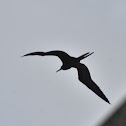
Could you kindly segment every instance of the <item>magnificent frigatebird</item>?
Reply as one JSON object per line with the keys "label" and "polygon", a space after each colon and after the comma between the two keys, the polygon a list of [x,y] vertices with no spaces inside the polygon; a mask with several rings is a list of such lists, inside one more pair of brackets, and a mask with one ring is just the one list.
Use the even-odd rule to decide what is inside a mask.
{"label": "magnificent frigatebird", "polygon": [[72,67],[77,68],[78,74],[78,79],[84,84],[91,90],[101,98],[110,104],[109,100],[106,97],[100,89],[91,78],[90,73],[88,69],[84,64],[80,63],[80,59],[81,60],[91,55],[92,54],[94,53],[92,52],[93,53],[89,53],[89,52],[82,55],[76,58],[74,57],[72,57],[66,53],[62,51],[56,50],[55,51],[43,52],[35,52],[29,53],[23,56],[23,57],[26,56],[34,56],[32,55],[46,56],[50,55],[57,56],[61,59],[62,63],[63,63],[60,69],[55,72],[57,72],[61,70],[67,70],[71,68]]}

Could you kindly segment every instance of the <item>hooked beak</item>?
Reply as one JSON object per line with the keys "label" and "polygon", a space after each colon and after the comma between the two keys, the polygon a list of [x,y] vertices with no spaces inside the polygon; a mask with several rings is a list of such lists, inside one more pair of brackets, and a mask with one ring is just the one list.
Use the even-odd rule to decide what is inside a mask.
{"label": "hooked beak", "polygon": [[60,67],[60,69],[55,72],[59,72],[61,69]]}

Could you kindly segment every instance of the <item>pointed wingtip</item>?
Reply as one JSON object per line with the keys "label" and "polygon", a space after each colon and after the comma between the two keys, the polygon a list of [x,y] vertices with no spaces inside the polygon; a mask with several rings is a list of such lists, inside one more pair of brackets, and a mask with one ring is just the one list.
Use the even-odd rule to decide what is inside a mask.
{"label": "pointed wingtip", "polygon": [[111,105],[111,104],[107,98],[106,97],[105,95],[105,99],[101,98],[104,100],[109,104]]}
{"label": "pointed wingtip", "polygon": [[37,55],[38,52],[32,52],[34,53],[29,53],[22,56],[21,57],[29,56],[36,55]]}
{"label": "pointed wingtip", "polygon": [[111,104],[108,100],[107,102],[111,105]]}
{"label": "pointed wingtip", "polygon": [[21,56],[22,57],[28,56],[26,55],[28,54]]}

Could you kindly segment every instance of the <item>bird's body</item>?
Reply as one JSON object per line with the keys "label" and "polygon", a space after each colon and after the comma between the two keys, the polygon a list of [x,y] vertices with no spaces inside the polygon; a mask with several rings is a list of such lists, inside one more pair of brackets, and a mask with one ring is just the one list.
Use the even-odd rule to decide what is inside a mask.
{"label": "bird's body", "polygon": [[57,72],[61,70],[67,70],[71,68],[72,67],[77,68],[78,74],[78,79],[84,84],[91,90],[104,100],[110,104],[110,103],[106,97],[100,89],[94,82],[91,78],[90,73],[88,69],[84,64],[80,63],[80,59],[81,60],[87,57],[92,54],[94,53],[85,53],[85,54],[81,56],[76,58],[74,57],[69,56],[68,54],[62,51],[55,50],[57,51],[41,52],[35,52],[24,55],[25,56],[37,55],[42,56],[51,56],[49,55],[57,56],[61,59],[62,63],[63,63],[61,67]]}

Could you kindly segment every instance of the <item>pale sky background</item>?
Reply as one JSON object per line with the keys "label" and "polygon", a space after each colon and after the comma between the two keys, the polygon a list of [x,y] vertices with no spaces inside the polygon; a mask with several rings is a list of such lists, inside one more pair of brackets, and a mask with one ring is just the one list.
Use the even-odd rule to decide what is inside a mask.
{"label": "pale sky background", "polygon": [[[0,126],[96,126],[110,114],[120,103],[126,95],[126,60],[125,56],[126,52],[126,0],[0,0],[0,50],[0,94]],[[82,61],[89,69],[92,77],[95,82],[99,86],[110,101],[111,105],[108,104],[101,99],[80,82],[78,80],[76,69],[73,68],[69,70],[56,73],[62,64],[60,60],[56,57],[43,57],[35,56],[22,58],[21,56],[27,53],[38,51],[50,51],[52,50],[62,50],[75,57],[79,56],[87,52],[94,52],[94,54]]]}

